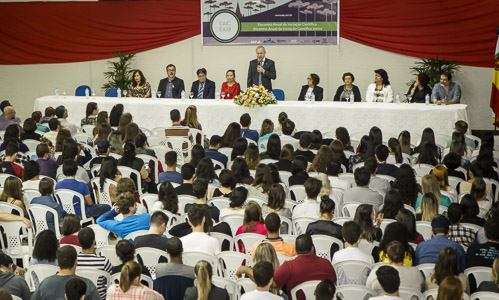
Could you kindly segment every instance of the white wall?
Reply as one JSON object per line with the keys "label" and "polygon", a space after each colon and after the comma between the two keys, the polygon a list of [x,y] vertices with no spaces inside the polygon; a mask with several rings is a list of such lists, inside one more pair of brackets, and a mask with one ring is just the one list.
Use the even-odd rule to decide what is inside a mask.
{"label": "white wall", "polygon": [[[325,88],[325,99],[331,100],[337,87],[342,84],[341,77],[344,72],[352,72],[356,78],[355,83],[364,93],[368,84],[374,80],[374,69],[383,68],[387,70],[394,92],[406,93],[408,88],[405,83],[411,80],[410,70],[417,58],[400,55],[362,45],[342,38],[340,46],[293,46],[273,45],[267,46],[267,56],[276,61],[277,77],[273,84],[274,88],[280,88],[284,90],[288,99],[296,99],[302,85],[306,84],[306,78],[310,72],[317,73],[321,78],[320,86]],[[177,65],[177,76],[185,80],[186,90],[190,90],[191,82],[196,79],[195,72],[196,68],[205,67],[208,71],[208,77],[216,82],[218,89],[225,78],[225,70],[235,68],[238,82],[245,88],[249,60],[255,58],[255,46],[219,46],[203,47],[200,43],[200,35],[171,45],[138,54],[133,66],[142,70],[154,89],[156,89],[160,79],[166,77],[165,67],[169,62]],[[9,99],[16,108],[18,115],[23,119],[29,116],[33,110],[34,98],[54,93],[55,86],[71,95],[79,84],[89,84],[93,89],[97,89],[97,95],[105,94],[100,88],[105,81],[103,74],[108,66],[106,60],[79,63],[0,66],[0,100]],[[463,67],[453,80],[460,84],[463,92],[461,102],[468,105],[472,129],[492,129],[489,103],[493,68]],[[408,120],[409,124],[418,120]]]}

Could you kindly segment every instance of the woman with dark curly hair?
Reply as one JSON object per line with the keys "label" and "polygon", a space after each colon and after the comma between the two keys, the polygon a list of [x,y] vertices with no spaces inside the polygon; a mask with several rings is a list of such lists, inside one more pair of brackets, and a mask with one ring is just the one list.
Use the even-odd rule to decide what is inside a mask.
{"label": "woman with dark curly hair", "polygon": [[54,233],[50,230],[45,230],[37,234],[35,242],[31,261],[30,265],[41,264],[48,264],[52,265],[57,266],[56,254],[59,244],[57,239]]}
{"label": "woman with dark curly hair", "polygon": [[165,181],[159,186],[158,201],[155,202],[150,210],[152,212],[158,210],[165,210],[173,214],[178,214],[179,207],[178,204],[178,198],[175,190],[171,183],[167,181]]}
{"label": "woman with dark curly hair", "polygon": [[127,97],[145,98],[150,98],[151,96],[151,89],[150,85],[146,80],[145,76],[143,75],[142,71],[138,70],[133,71],[132,79],[132,83],[129,87],[128,86],[129,90],[127,94]]}
{"label": "woman with dark curly hair", "polygon": [[374,70],[375,74],[375,81],[368,86],[366,93],[366,102],[384,102],[389,103],[393,102],[393,92],[388,76],[387,72],[383,69]]}
{"label": "woman with dark curly hair", "polygon": [[246,162],[243,158],[239,158],[234,159],[234,160],[231,167],[232,174],[236,180],[236,183],[245,184],[250,184],[252,183],[254,179],[250,174],[249,169]]}
{"label": "woman with dark curly hair", "polygon": [[317,74],[311,73],[307,78],[307,85],[303,85],[298,98],[299,101],[302,101],[306,99],[310,99],[310,98],[312,94],[313,93],[315,97],[315,101],[322,101],[323,97],[323,88],[318,86],[320,82],[320,78]]}
{"label": "woman with dark curly hair", "polygon": [[401,199],[400,193],[397,189],[391,188],[385,196],[383,208],[380,212],[383,216],[384,219],[395,219],[396,215],[397,215],[398,211],[404,207],[404,204]]}
{"label": "woman with dark curly hair", "polygon": [[218,177],[215,172],[214,168],[213,163],[209,157],[205,157],[200,160],[198,165],[196,169],[196,179],[201,178],[205,179],[210,183],[219,184]]}
{"label": "woman with dark curly hair", "polygon": [[417,199],[420,187],[416,180],[415,174],[411,166],[406,164],[402,164],[399,168],[397,172],[395,180],[392,185],[392,188],[398,189],[402,200],[404,204],[410,205],[414,208]]}
{"label": "woman with dark curly hair", "polygon": [[425,103],[425,98],[427,94],[431,98],[432,90],[428,85],[430,79],[428,75],[425,73],[419,73],[414,83],[410,86],[406,95],[407,95],[408,102],[413,103]]}

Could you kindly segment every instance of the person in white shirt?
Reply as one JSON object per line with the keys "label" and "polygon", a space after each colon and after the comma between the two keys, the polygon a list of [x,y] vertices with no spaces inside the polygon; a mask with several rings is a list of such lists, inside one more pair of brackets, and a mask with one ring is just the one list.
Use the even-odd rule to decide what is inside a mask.
{"label": "person in white shirt", "polygon": [[319,219],[320,215],[320,206],[318,201],[317,203],[317,198],[319,194],[322,187],[321,181],[315,178],[310,178],[305,181],[304,186],[307,197],[304,202],[296,206],[293,211],[292,216],[293,219],[300,217],[314,217]]}
{"label": "person in white shirt", "polygon": [[[334,253],[332,261],[333,266],[338,263],[345,261],[358,261],[365,262],[370,264],[374,264],[374,260],[371,255],[358,248],[360,240],[361,232],[361,227],[356,223],[352,221],[347,221],[349,222],[345,222],[342,228],[342,235],[345,242],[345,248]],[[338,284],[342,284],[346,283],[346,276],[341,268],[336,269],[338,277]],[[365,285],[367,278],[369,270],[365,270],[363,275],[362,284]]]}
{"label": "person in white shirt", "polygon": [[400,279],[398,271],[394,268],[390,266],[382,266],[376,271],[376,275],[380,284],[384,294],[381,296],[369,298],[372,300],[400,300],[404,299],[399,297],[399,293]]}
{"label": "person in white shirt", "polygon": [[371,157],[371,158],[366,159],[364,163],[364,167],[367,168],[371,175],[369,186],[370,189],[374,190],[379,191],[386,195],[390,189],[391,187],[390,183],[388,180],[376,176],[377,167],[377,163],[376,159]]}
{"label": "person in white shirt", "polygon": [[341,170],[341,164],[332,160],[328,164],[327,168],[328,176],[330,183],[330,184],[334,191],[336,189],[346,190],[350,188],[351,188],[352,184],[346,180],[342,179],[341,180],[338,176]]}
{"label": "person in white shirt", "polygon": [[294,151],[298,150],[299,144],[299,140],[293,137],[292,135],[294,134],[295,126],[294,122],[289,119],[287,119],[282,125],[282,133],[284,133],[280,136],[281,144],[281,145],[290,144],[293,146]]}
{"label": "person in white shirt", "polygon": [[355,170],[354,173],[355,182],[357,186],[352,188],[345,191],[343,195],[343,203],[358,203],[369,204],[373,205],[375,212],[378,212],[380,204],[383,204],[383,198],[380,193],[369,188],[370,185],[371,175],[369,171],[366,167],[360,167]]}
{"label": "person in white shirt", "polygon": [[253,274],[254,280],[257,286],[256,290],[246,293],[242,295],[241,300],[277,300],[282,299],[280,296],[270,293],[270,287],[273,282],[273,277],[274,271],[273,266],[270,262],[264,261],[256,263],[253,267]]}
{"label": "person in white shirt", "polygon": [[71,133],[72,136],[78,132],[78,126],[67,121],[68,116],[68,112],[66,108],[62,105],[59,105],[55,110],[56,115],[60,123],[61,127],[67,128]]}
{"label": "person in white shirt", "polygon": [[220,246],[219,241],[215,238],[210,236],[204,232],[204,225],[206,221],[205,216],[210,214],[205,213],[205,209],[200,205],[196,205],[189,208],[188,213],[188,222],[192,229],[192,233],[185,236],[180,239],[183,246],[184,252],[193,251],[203,252],[212,255],[216,255],[220,253]]}
{"label": "person in white shirt", "polygon": [[383,69],[374,70],[375,74],[375,82],[370,84],[367,89],[366,96],[366,102],[385,102],[389,103],[393,102],[393,91],[391,86],[389,80],[387,72]]}

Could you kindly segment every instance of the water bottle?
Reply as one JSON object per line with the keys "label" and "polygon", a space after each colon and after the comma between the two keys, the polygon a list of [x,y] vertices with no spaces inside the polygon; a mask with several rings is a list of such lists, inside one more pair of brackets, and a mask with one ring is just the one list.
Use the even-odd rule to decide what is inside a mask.
{"label": "water bottle", "polygon": [[429,94],[426,94],[425,99],[425,105],[429,105],[430,98]]}
{"label": "water bottle", "polygon": [[353,92],[350,96],[350,103],[353,104],[354,102],[354,96]]}
{"label": "water bottle", "polygon": [[314,92],[312,92],[310,98],[311,103],[314,104],[315,102],[315,96]]}
{"label": "water bottle", "polygon": [[184,100],[185,100],[185,92],[183,89],[181,92],[181,99]]}
{"label": "water bottle", "polygon": [[86,98],[89,98],[90,92],[88,88],[85,89],[85,94]]}
{"label": "water bottle", "polygon": [[218,90],[215,95],[215,98],[217,101],[220,100],[220,93]]}
{"label": "water bottle", "polygon": [[154,98],[152,99],[156,98],[156,93],[153,89],[151,92],[151,98]]}
{"label": "water bottle", "polygon": [[122,93],[120,88],[118,86],[117,91],[117,97],[120,98],[122,97]]}
{"label": "water bottle", "polygon": [[60,91],[59,93],[59,89],[60,88],[56,87],[55,92],[56,97],[59,97]]}
{"label": "water bottle", "polygon": [[399,104],[400,104],[400,100],[401,96],[399,92],[396,94],[396,103]]}

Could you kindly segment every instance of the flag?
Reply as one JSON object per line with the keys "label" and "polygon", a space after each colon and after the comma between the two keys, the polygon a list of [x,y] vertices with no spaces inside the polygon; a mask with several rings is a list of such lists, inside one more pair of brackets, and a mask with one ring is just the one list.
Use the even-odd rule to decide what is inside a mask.
{"label": "flag", "polygon": [[493,122],[495,126],[499,127],[499,119],[498,121],[499,113],[499,25],[497,31],[498,36],[498,40],[496,45],[495,56],[495,65],[493,78],[492,85],[491,97],[490,102],[490,106],[493,111],[495,115],[494,121]]}

